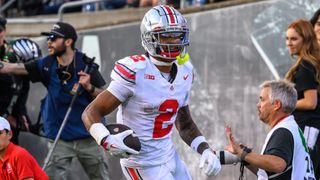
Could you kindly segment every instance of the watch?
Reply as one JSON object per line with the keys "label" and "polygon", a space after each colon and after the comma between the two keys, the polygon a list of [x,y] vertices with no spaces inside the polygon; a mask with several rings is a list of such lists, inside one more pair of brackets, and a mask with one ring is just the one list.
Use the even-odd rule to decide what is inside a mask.
{"label": "watch", "polygon": [[252,149],[248,148],[249,147],[244,146],[242,154],[241,153],[240,159],[241,161],[245,161],[245,157],[250,153],[252,152]]}

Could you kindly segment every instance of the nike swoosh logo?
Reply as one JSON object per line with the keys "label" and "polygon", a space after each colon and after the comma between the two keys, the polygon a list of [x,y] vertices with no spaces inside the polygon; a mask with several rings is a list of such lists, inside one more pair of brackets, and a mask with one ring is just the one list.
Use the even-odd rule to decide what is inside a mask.
{"label": "nike swoosh logo", "polygon": [[182,77],[184,78],[182,79],[186,80],[188,77],[188,75]]}

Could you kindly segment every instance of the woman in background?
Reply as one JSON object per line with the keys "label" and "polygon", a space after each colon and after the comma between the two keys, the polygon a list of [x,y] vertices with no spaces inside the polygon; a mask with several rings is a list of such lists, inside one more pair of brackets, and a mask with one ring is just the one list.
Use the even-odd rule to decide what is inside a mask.
{"label": "woman in background", "polygon": [[319,166],[320,150],[319,143],[320,115],[320,85],[320,49],[312,24],[308,21],[300,19],[291,23],[288,27],[286,35],[286,45],[291,56],[296,59],[296,61],[286,74],[285,79],[295,83],[295,87],[298,93],[298,100],[296,105],[296,109],[293,114],[299,126],[303,130],[308,145],[316,176],[316,179],[319,179],[319,172],[320,168]]}

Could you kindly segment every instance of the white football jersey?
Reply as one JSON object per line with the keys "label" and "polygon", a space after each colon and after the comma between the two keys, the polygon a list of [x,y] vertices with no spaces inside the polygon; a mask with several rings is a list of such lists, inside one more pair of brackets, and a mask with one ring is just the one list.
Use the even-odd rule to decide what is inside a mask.
{"label": "white football jersey", "polygon": [[111,74],[112,81],[107,90],[109,91],[122,102],[117,113],[117,123],[121,123],[130,127],[140,139],[142,146],[139,155],[132,155],[130,158],[121,160],[124,165],[134,167],[140,167],[157,165],[165,163],[169,159],[173,158],[175,150],[171,140],[171,136],[174,124],[179,108],[188,105],[189,97],[193,79],[192,67],[191,63],[186,63],[182,65],[173,64],[173,71],[177,73],[169,81],[163,77],[161,73],[148,57],[141,55],[137,55],[124,58],[116,62],[113,70]]}

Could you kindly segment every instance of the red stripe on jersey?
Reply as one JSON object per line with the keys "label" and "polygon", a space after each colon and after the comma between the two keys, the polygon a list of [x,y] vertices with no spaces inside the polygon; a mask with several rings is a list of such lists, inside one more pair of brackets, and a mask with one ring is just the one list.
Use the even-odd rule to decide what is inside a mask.
{"label": "red stripe on jersey", "polygon": [[120,65],[119,64],[115,64],[115,66],[119,71],[120,73],[129,79],[134,80],[135,80],[135,74],[133,74],[130,72],[129,72]]}
{"label": "red stripe on jersey", "polygon": [[169,21],[169,24],[176,24],[174,14],[172,9],[168,6],[164,6],[164,7],[168,14],[166,14],[170,17],[168,17]]}
{"label": "red stripe on jersey", "polygon": [[139,180],[138,174],[136,172],[134,168],[126,168],[128,169],[131,176],[133,180]]}

